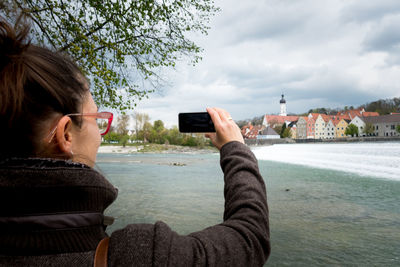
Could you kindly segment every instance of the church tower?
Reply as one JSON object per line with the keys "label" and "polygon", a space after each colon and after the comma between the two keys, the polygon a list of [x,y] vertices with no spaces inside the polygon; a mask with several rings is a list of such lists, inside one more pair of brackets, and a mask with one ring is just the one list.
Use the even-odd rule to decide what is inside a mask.
{"label": "church tower", "polygon": [[282,93],[282,97],[280,101],[280,116],[287,116],[286,107],[286,102],[284,98],[284,96]]}

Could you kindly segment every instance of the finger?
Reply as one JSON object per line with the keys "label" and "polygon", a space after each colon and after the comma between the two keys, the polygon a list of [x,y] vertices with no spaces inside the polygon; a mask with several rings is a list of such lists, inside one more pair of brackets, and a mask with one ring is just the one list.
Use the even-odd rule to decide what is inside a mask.
{"label": "finger", "polygon": [[214,138],[216,134],[214,133],[205,133],[205,137],[211,139],[213,139]]}
{"label": "finger", "polygon": [[220,116],[217,111],[213,108],[207,108],[207,112],[209,113],[212,120],[214,124],[215,125],[219,125],[221,124],[221,120]]}
{"label": "finger", "polygon": [[220,108],[213,108],[220,114],[221,120],[226,121],[230,119],[228,118],[231,118],[230,114],[225,110]]}

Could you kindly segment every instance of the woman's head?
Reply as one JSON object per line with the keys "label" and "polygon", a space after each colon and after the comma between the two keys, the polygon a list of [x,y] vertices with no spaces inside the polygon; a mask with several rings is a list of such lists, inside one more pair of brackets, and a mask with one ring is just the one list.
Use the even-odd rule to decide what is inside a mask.
{"label": "woman's head", "polygon": [[[31,44],[27,39],[29,28],[18,21],[14,28],[4,20],[0,18],[0,139],[2,143],[0,151],[0,157],[14,157],[41,156],[67,158],[72,158],[73,153],[87,158],[88,162],[81,160],[85,163],[94,162],[96,152],[100,142],[100,134],[94,134],[93,128],[97,127],[95,118],[78,116],[65,116],[66,114],[88,112],[96,112],[97,108],[90,93],[88,83],[86,79],[75,63],[63,54]],[[55,135],[49,140],[45,140],[54,126],[56,126]]]}

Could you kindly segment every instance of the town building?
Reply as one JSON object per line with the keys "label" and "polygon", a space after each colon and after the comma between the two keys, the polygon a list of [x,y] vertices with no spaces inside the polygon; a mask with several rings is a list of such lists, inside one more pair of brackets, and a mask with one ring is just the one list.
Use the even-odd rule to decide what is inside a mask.
{"label": "town building", "polygon": [[257,139],[258,134],[259,132],[262,128],[262,126],[254,126],[249,122],[247,125],[243,126],[241,130],[242,134],[245,139]]}
{"label": "town building", "polygon": [[269,126],[274,128],[277,125],[282,125],[285,123],[287,124],[293,122],[293,121],[297,121],[299,117],[297,116],[289,116],[271,115],[265,115],[263,119],[263,123],[261,124],[265,127],[267,127]]}
{"label": "town building", "polygon": [[274,129],[270,127],[267,127],[259,131],[258,136],[257,134],[257,139],[279,139],[280,137],[280,136]]}
{"label": "town building", "polygon": [[326,117],[325,118],[325,125],[323,139],[334,139],[335,137],[335,126],[332,119],[331,120],[328,116]]}
{"label": "town building", "polygon": [[338,138],[342,138],[346,137],[346,136],[345,132],[347,127],[349,124],[350,120],[347,120],[343,118],[335,125],[336,128],[335,133],[335,137]]}
{"label": "town building", "polygon": [[307,133],[308,121],[308,117],[299,117],[298,121],[297,122],[297,128],[296,139],[307,139]]}
{"label": "town building", "polygon": [[307,132],[307,139],[315,139],[315,122],[317,119],[319,115],[318,113],[311,113],[308,115]]}
{"label": "town building", "polygon": [[358,136],[366,136],[366,134],[364,132],[365,127],[365,123],[359,116],[355,116],[351,121],[349,124],[353,124],[357,126],[358,128]]}
{"label": "town building", "polygon": [[400,132],[399,134],[396,129],[400,123],[400,114],[392,114],[388,115],[376,116],[371,117],[367,117],[363,118],[363,119],[365,123],[369,123],[373,125],[374,132],[373,135],[376,136],[386,137],[395,136],[400,136]]}
{"label": "town building", "polygon": [[297,133],[297,127],[298,126],[294,125],[288,129],[290,129],[290,138],[295,139],[296,139]]}
{"label": "town building", "polygon": [[338,112],[336,116],[344,118],[348,120],[352,120],[357,116],[360,118],[364,117],[379,116],[379,113],[377,112],[366,112],[364,108],[358,108],[360,109],[355,109]]}
{"label": "town building", "polygon": [[315,139],[325,139],[325,126],[328,120],[328,116],[324,114],[318,114],[318,116],[316,120],[315,121]]}

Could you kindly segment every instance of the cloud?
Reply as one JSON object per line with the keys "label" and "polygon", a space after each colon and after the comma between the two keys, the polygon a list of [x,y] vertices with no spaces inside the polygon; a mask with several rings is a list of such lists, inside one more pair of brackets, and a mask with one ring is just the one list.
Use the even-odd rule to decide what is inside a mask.
{"label": "cloud", "polygon": [[397,0],[384,0],[364,1],[354,0],[352,1],[345,1],[350,4],[343,7],[341,16],[344,21],[362,23],[379,21],[385,17],[396,14],[400,14],[400,2]]}
{"label": "cloud", "polygon": [[171,85],[163,90],[163,94],[151,94],[150,99],[140,102],[137,109],[150,114],[153,120],[161,119],[170,125],[177,124],[177,116],[179,112],[204,110],[208,106],[219,106],[228,110],[236,120],[250,118],[268,113],[279,113],[280,94],[284,93],[289,113],[302,113],[317,107],[331,107],[356,106],[382,98],[399,97],[400,87],[400,53],[399,49],[400,35],[397,30],[400,20],[400,2],[385,0],[357,1],[325,0],[327,1],[305,0],[292,1],[287,0],[253,1],[221,0],[215,2],[222,7],[222,11],[213,21],[209,35],[204,37],[195,36],[195,41],[204,48],[203,59],[195,68],[183,63],[178,65],[176,72],[170,75]]}
{"label": "cloud", "polygon": [[400,64],[400,33],[399,29],[400,17],[400,13],[399,15],[386,17],[380,22],[375,24],[374,27],[369,30],[363,42],[363,47],[366,52],[382,52],[386,53],[386,62],[390,65],[396,65]]}

